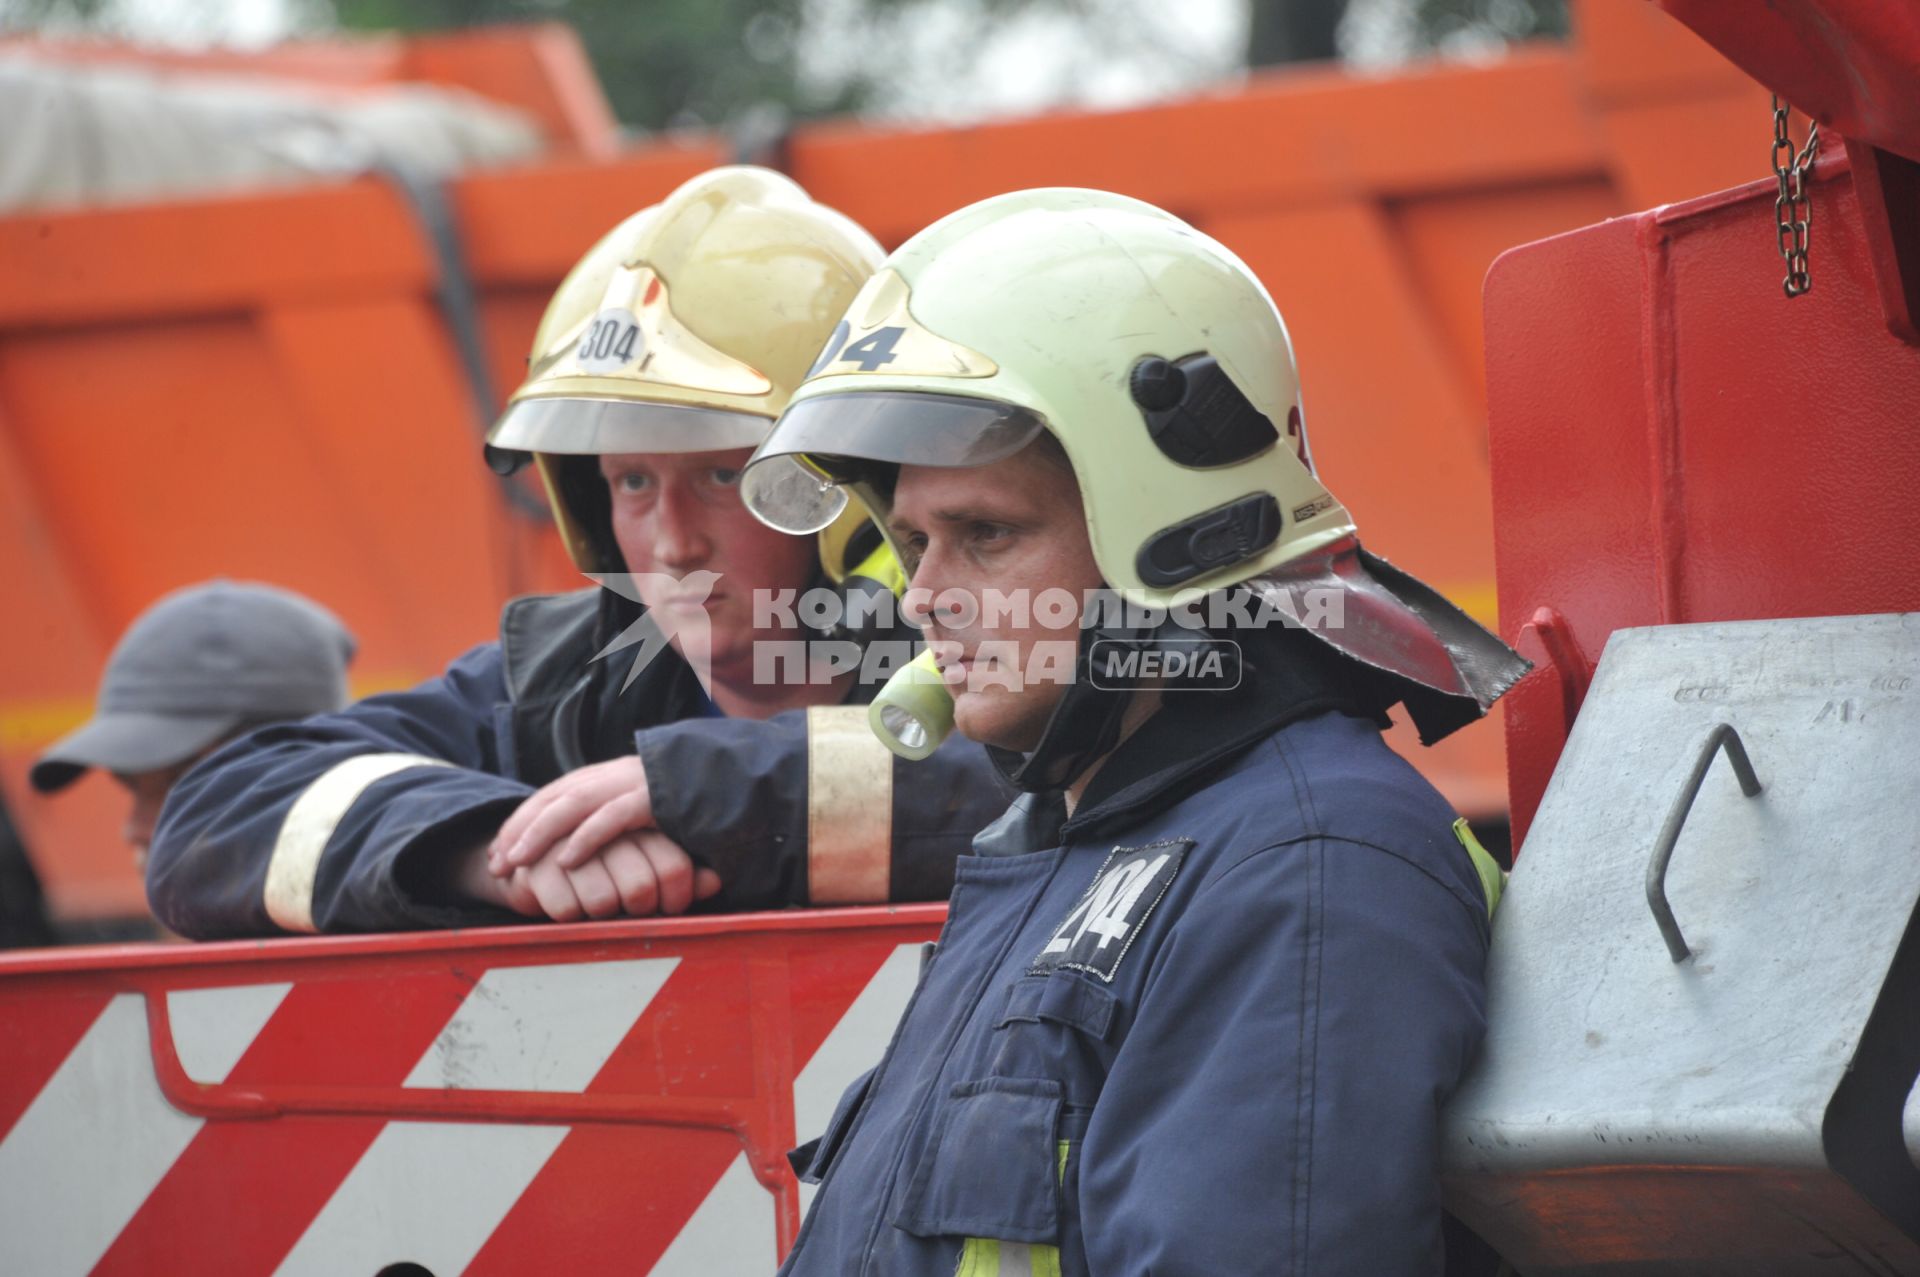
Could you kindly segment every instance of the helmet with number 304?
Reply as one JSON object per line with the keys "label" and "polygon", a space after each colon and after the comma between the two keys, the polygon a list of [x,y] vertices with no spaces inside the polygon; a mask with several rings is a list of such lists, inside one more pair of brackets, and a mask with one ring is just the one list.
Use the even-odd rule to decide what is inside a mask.
{"label": "helmet with number 304", "polygon": [[[569,554],[583,571],[619,570],[608,539],[597,531],[606,494],[589,458],[607,454],[703,452],[755,447],[763,440],[841,316],[883,257],[877,241],[844,215],[815,202],[793,181],[771,170],[737,165],[708,171],[621,222],[586,253],[555,292],[536,330],[526,378],[487,437],[489,462],[508,469],[533,454]],[[823,533],[823,561],[846,542],[858,518],[839,521]]]}

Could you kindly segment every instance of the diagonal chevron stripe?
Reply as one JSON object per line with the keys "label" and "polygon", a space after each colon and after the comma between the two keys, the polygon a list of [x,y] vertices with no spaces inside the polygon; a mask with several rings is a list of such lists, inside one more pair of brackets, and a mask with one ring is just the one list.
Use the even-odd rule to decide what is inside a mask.
{"label": "diagonal chevron stripe", "polygon": [[435,1274],[462,1273],[494,1228],[569,1131],[565,1126],[392,1122],[386,1126],[277,1271],[283,1277],[337,1277],[341,1274],[376,1274],[389,1264],[410,1260]]}
{"label": "diagonal chevron stripe", "polygon": [[583,1092],[677,967],[678,958],[493,968],[488,970],[407,1079],[406,1087]]}
{"label": "diagonal chevron stripe", "polygon": [[[300,1238],[278,1270],[283,1275],[373,1272],[392,1262],[411,1261],[439,1274],[463,1271],[568,1133],[568,1127],[471,1123],[393,1122],[387,1125]],[[408,1076],[406,1086],[461,1089],[583,1091],[640,1018],[680,960],[664,958],[503,968],[487,971]]]}
{"label": "diagonal chevron stripe", "polygon": [[[92,1277],[145,1277],[161,1272],[263,1275],[273,1271],[385,1127],[384,1118],[287,1117],[266,1121],[208,1121],[134,1216],[93,1271]],[[323,1083],[393,1092],[473,990],[473,980],[440,969],[393,980],[386,972],[328,973],[324,979],[300,979],[227,1077],[227,1085],[245,1088]]]}
{"label": "diagonal chevron stripe", "polygon": [[717,1277],[721,1274],[765,1274],[773,1272],[778,1262],[774,1223],[769,1196],[755,1179],[745,1155],[741,1153],[732,1163],[650,1272],[648,1277]]}
{"label": "diagonal chevron stripe", "polygon": [[[144,1000],[138,993],[116,995],[0,1144],[0,1271],[50,1277],[84,1274],[93,1267],[199,1131],[203,1121],[175,1111],[164,1099],[152,1067]],[[206,1081],[221,1081],[292,986],[277,984],[191,991],[170,995],[170,1003],[186,1013],[175,1029],[176,1047]]]}

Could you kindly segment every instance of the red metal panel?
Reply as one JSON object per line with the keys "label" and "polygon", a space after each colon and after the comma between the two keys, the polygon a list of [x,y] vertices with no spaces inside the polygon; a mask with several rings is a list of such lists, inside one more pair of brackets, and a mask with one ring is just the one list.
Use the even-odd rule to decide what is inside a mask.
{"label": "red metal panel", "polygon": [[1660,0],[1661,6],[1705,38],[1725,56],[1797,106],[1848,136],[1920,161],[1920,96],[1914,89],[1920,74],[1920,7],[1883,0],[1771,0],[1763,5],[1730,5],[1721,0]]}
{"label": "red metal panel", "polygon": [[[1530,624],[1547,608],[1561,620],[1560,651],[1596,659],[1612,629],[1654,623],[1919,610],[1920,448],[1913,434],[1920,394],[1920,354],[1884,326],[1853,183],[1838,149],[1821,160],[1814,179],[1813,292],[1796,300],[1783,297],[1770,181],[1584,230],[1504,254],[1487,279],[1489,403],[1502,631],[1538,662],[1548,650]],[[1528,677],[1507,701],[1510,788],[1516,834],[1529,822],[1565,736],[1566,683],[1552,667]],[[1712,689],[1675,689],[1674,695],[1712,696]]]}
{"label": "red metal panel", "polygon": [[1920,163],[1848,138],[1846,146],[1860,203],[1863,230],[1889,331],[1910,344],[1920,344]]}

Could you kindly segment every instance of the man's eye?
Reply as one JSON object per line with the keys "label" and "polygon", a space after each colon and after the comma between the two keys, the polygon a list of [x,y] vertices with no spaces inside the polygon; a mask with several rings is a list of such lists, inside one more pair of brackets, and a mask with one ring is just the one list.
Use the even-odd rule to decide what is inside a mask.
{"label": "man's eye", "polygon": [[620,475],[615,482],[619,491],[630,493],[636,493],[644,491],[651,487],[652,481],[651,476],[638,472],[627,472]]}
{"label": "man's eye", "polygon": [[709,470],[709,479],[716,485],[729,488],[737,485],[741,476],[741,470],[736,468],[716,467]]}
{"label": "man's eye", "polygon": [[1011,533],[1011,529],[1003,525],[988,523],[979,523],[974,526],[973,535],[975,541],[981,543],[992,543],[1006,538]]}

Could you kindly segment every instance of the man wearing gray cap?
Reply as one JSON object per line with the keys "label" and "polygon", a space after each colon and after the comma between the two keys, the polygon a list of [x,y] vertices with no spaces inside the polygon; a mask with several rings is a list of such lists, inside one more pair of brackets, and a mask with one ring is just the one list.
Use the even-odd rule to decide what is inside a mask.
{"label": "man wearing gray cap", "polygon": [[55,793],[95,766],[110,772],[130,791],[133,803],[122,833],[142,863],[162,805],[174,782],[220,744],[262,724],[338,710],[349,702],[345,670],[355,651],[355,639],[332,613],[294,592],[264,584],[216,580],[168,594],[135,620],[108,659],[93,718],[49,748],[34,764],[29,780],[41,793]]}

